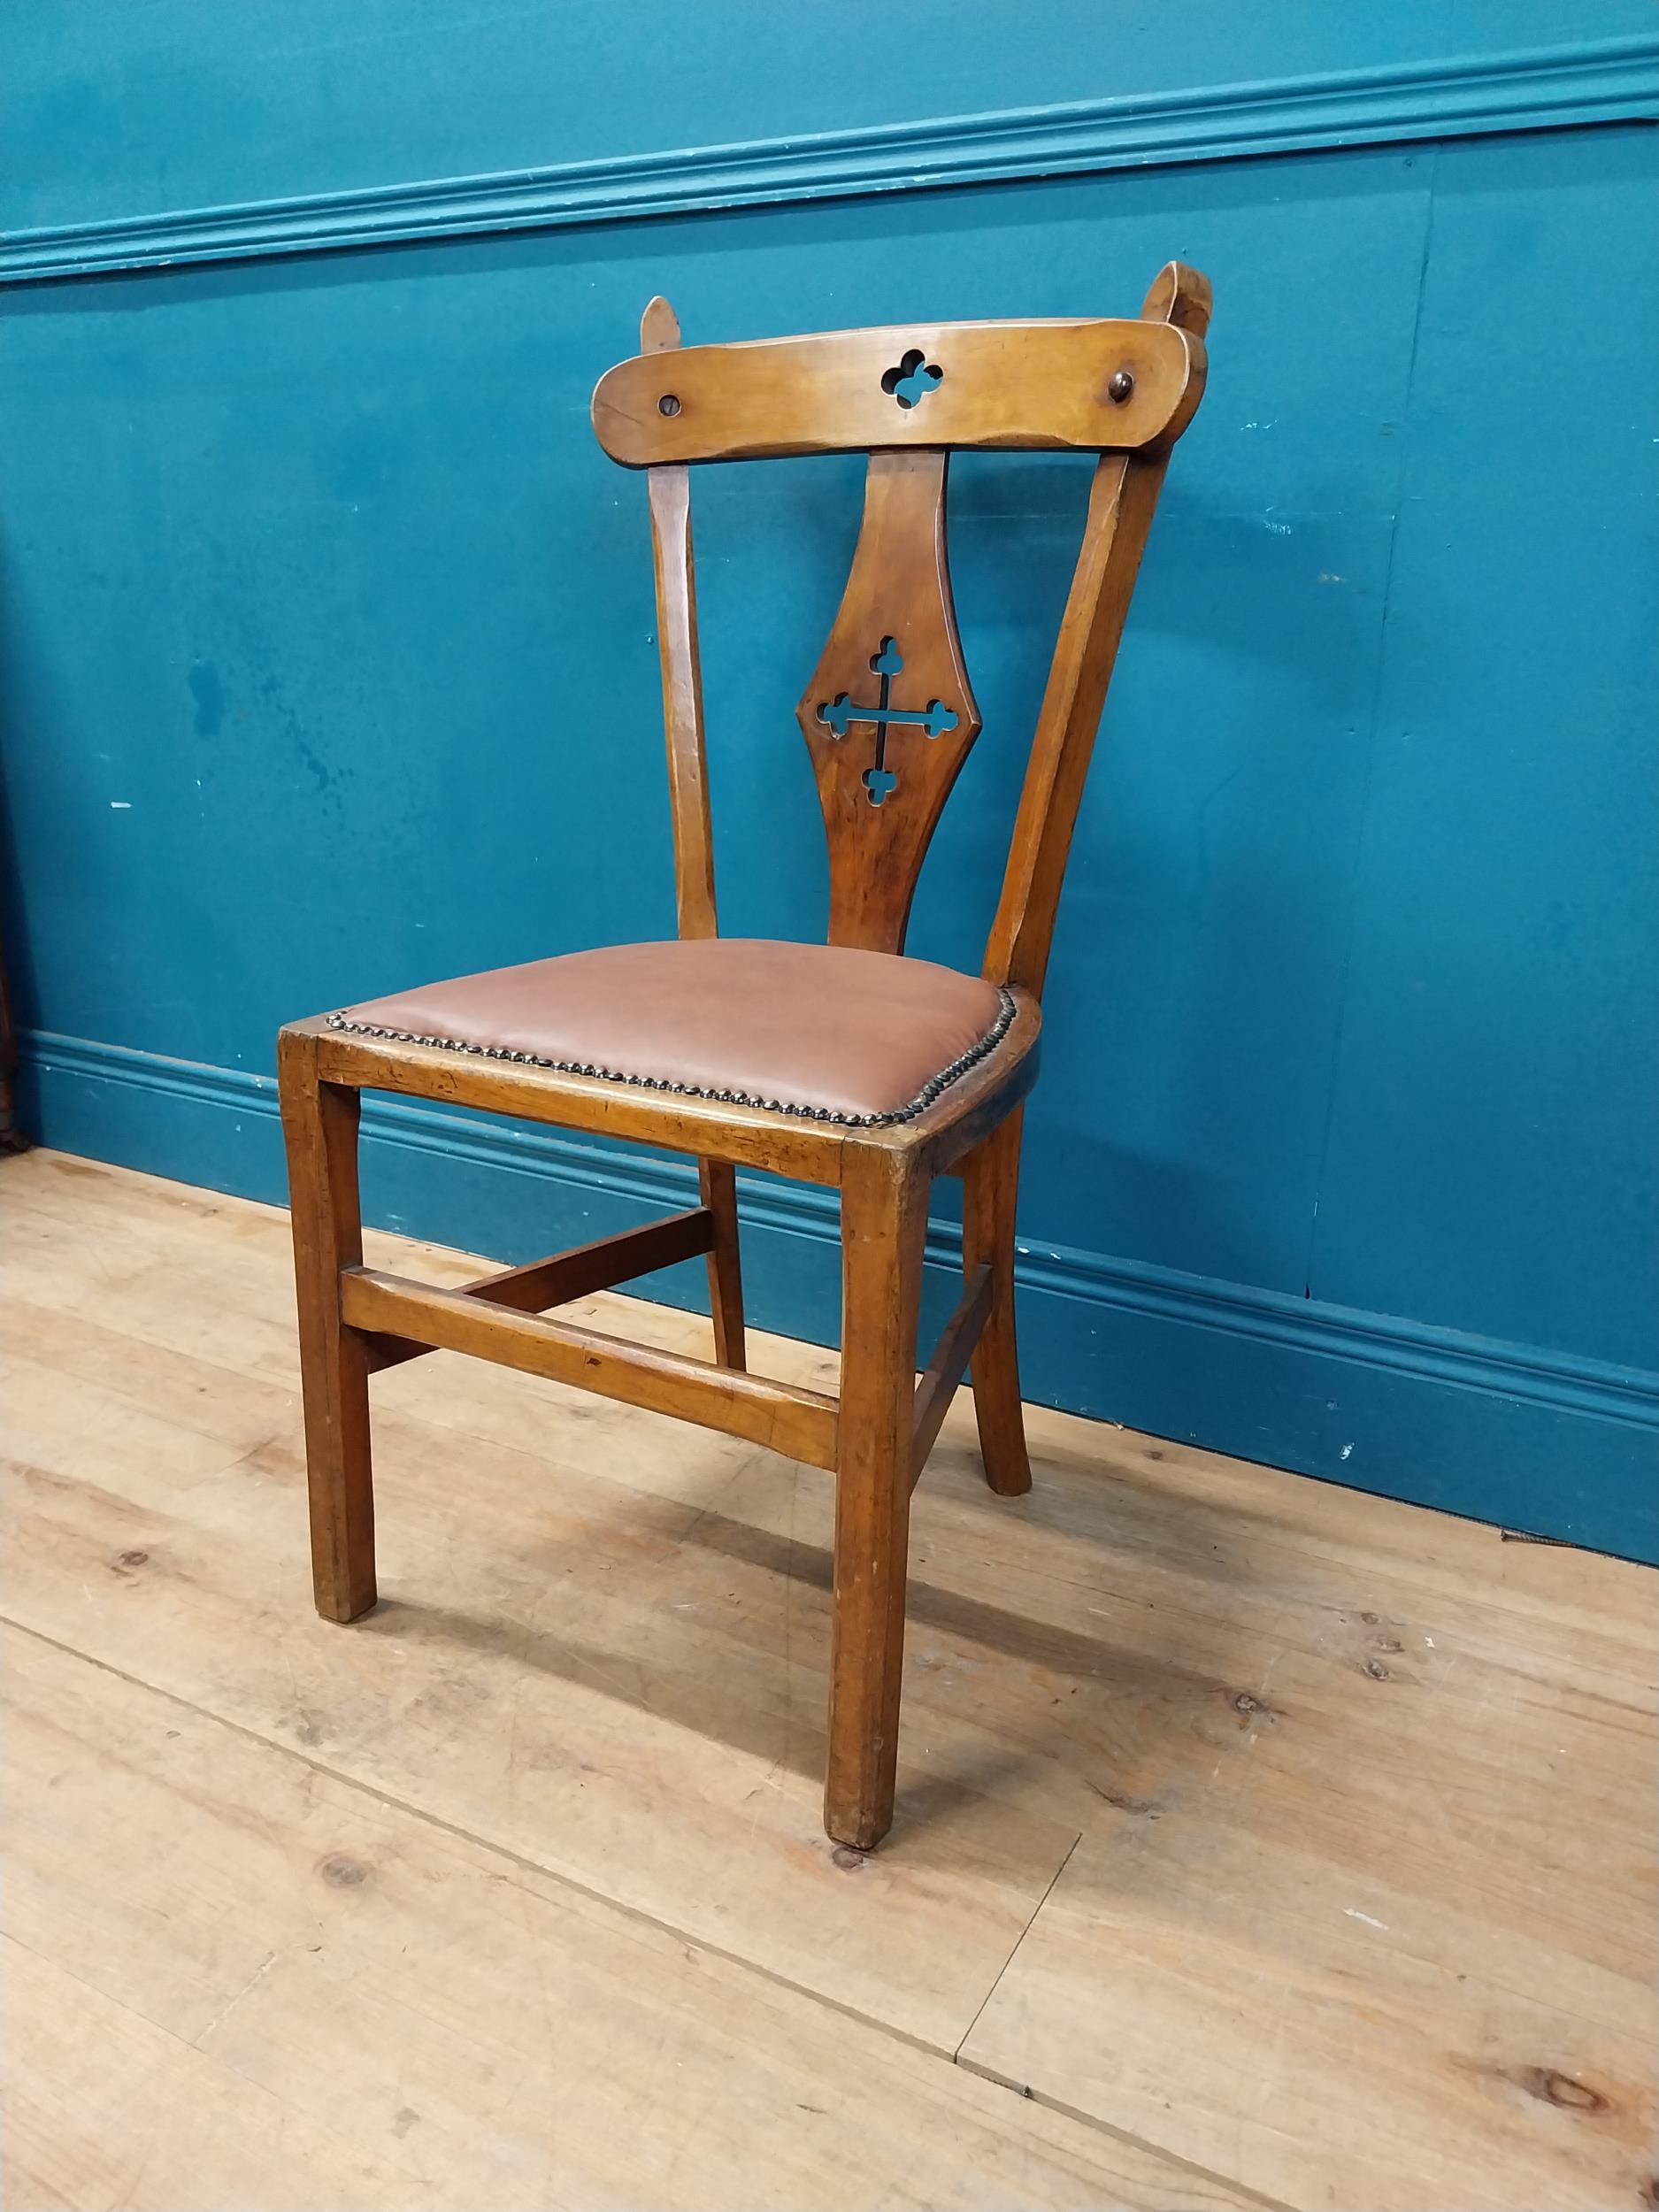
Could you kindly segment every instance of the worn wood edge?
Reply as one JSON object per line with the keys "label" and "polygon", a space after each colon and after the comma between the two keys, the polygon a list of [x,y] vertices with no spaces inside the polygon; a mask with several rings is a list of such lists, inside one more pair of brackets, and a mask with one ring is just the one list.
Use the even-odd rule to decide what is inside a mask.
{"label": "worn wood edge", "polygon": [[[647,472],[666,759],[673,845],[678,932],[681,938],[718,935],[713,833],[707,768],[688,472],[684,465],[655,465]],[[640,346],[643,356],[661,356],[680,348],[680,319],[667,299],[657,294],[649,301],[641,319]]]}
{"label": "worn wood edge", "polygon": [[320,1018],[288,1025],[284,1033],[314,1034],[319,1041],[319,1068],[326,1079],[440,1103],[448,1102],[506,1113],[560,1128],[587,1130],[745,1165],[772,1169],[817,1183],[837,1184],[845,1130],[836,1125],[531,1066],[434,1047],[341,1034]]}
{"label": "worn wood edge", "polygon": [[825,1394],[702,1361],[580,1326],[481,1305],[469,1296],[373,1269],[347,1269],[342,1275],[342,1310],[348,1325],[368,1333],[411,1339],[437,1348],[460,1352],[737,1435],[827,1471],[835,1465],[838,1402]]}
{"label": "worn wood edge", "polygon": [[1041,1010],[1034,995],[1015,987],[1016,1016],[995,1051],[947,1087],[933,1104],[906,1120],[873,1127],[838,1125],[531,1066],[428,1046],[342,1033],[320,1016],[286,1025],[280,1035],[314,1039],[320,1079],[367,1090],[385,1090],[438,1105],[451,1103],[510,1114],[565,1129],[582,1129],[765,1170],[822,1185],[839,1185],[847,1142],[899,1150],[945,1142],[945,1164],[969,1148],[985,1131],[987,1102],[1017,1102],[1036,1079],[1034,1048],[1041,1027]]}
{"label": "worn wood edge", "polygon": [[[661,349],[650,348],[616,363],[598,379],[589,407],[595,434],[610,458],[634,470],[848,452],[963,450],[1154,451],[1172,444],[1190,420],[1202,393],[1208,366],[1202,333],[1181,322],[1142,316],[1032,318],[928,322],[812,332],[681,347],[665,366]],[[1066,393],[1062,402],[998,378],[1009,419],[999,427],[973,427],[977,416],[997,411],[978,396],[973,380],[974,355],[992,349],[979,373],[1001,372],[1003,344],[1041,346],[1044,336],[1063,345],[1066,358],[1049,366]],[[906,413],[894,407],[865,371],[895,362],[913,347],[947,360],[965,351],[967,365],[935,399]],[[1091,432],[1075,435],[1046,418],[1071,414],[1086,383],[1092,408]],[[1118,406],[1104,395],[1113,368],[1133,369],[1126,403]],[[808,396],[815,373],[836,380],[836,398],[820,403]],[[747,388],[757,372],[767,387],[764,403]],[[664,384],[673,387],[673,405],[659,402]]]}
{"label": "worn wood edge", "polygon": [[241,202],[16,231],[0,241],[0,283],[27,283],[120,272],[165,273],[182,266],[840,198],[1304,152],[1323,153],[1371,144],[1560,128],[1659,117],[1659,37],[1635,36],[1024,108],[1007,108],[869,127]]}
{"label": "worn wood edge", "polygon": [[1033,1088],[1039,1071],[1042,1018],[1039,998],[1021,986],[1012,986],[1009,992],[1015,1003],[1015,1015],[997,1052],[962,1079],[938,1102],[896,1132],[881,1133],[898,1136],[908,1145],[926,1148],[933,1173],[947,1172]]}
{"label": "worn wood edge", "polygon": [[[557,1253],[535,1262],[485,1275],[458,1286],[459,1294],[487,1303],[536,1314],[713,1250],[716,1240],[715,1217],[707,1207],[698,1207]],[[404,1340],[376,1338],[369,1345],[369,1370],[373,1373],[424,1355],[434,1348]]]}

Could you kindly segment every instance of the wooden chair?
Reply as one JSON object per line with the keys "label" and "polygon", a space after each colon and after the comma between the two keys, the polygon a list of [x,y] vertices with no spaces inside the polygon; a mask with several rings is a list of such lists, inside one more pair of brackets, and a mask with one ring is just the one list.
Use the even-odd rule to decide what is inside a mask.
{"label": "wooden chair", "polygon": [[[664,300],[645,310],[640,353],[602,378],[592,403],[596,434],[614,460],[646,471],[654,544],[680,938],[575,954],[403,994],[285,1027],[280,1040],[280,1096],[290,1172],[316,1601],[326,1617],[351,1621],[376,1603],[368,1390],[370,1373],[442,1347],[730,1432],[833,1472],[837,1483],[825,1827],[833,1839],[869,1849],[890,1827],[895,1790],[910,1494],[969,1363],[987,1480],[1005,1496],[1030,1488],[1015,1340],[1015,1208],[1023,1102],[1036,1076],[1041,987],[1067,852],[1108,682],[1169,453],[1201,398],[1210,289],[1202,275],[1172,263],[1156,278],[1138,319],[938,324],[686,349]],[[827,944],[792,945],[718,937],[688,503],[687,464],[851,450],[869,454],[864,523],[840,611],[799,710],[827,827],[831,883]],[[947,568],[944,491],[952,448],[1081,449],[1098,453],[1081,548],[1037,723],[1003,883],[979,978],[902,956],[907,919],[926,844],[979,723],[961,654]],[[449,1102],[674,1148],[699,1159],[701,1204],[666,1219],[449,1291],[364,1267],[357,1170],[359,1094],[365,1087]],[[839,1398],[747,1372],[734,1168],[750,1166],[841,1188],[843,1253],[842,1369]],[[706,1363],[544,1317],[558,1305],[696,1254],[708,1256],[715,1359]],[[963,1179],[964,1293],[918,1385],[915,1351],[930,1182],[946,1171]]]}

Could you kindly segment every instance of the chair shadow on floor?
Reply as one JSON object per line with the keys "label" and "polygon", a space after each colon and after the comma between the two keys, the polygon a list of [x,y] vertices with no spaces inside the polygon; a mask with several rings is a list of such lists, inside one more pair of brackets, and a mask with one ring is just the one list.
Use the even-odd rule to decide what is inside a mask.
{"label": "chair shadow on floor", "polygon": [[[1126,1636],[1086,1634],[933,1580],[927,1563],[932,1548],[920,1527],[909,1585],[911,1754],[925,1742],[929,1706],[972,1732],[952,1743],[950,1770],[918,1770],[902,1744],[904,1822],[937,1821],[979,1799],[1010,1796],[1047,1766],[1070,1768],[1098,1798],[1128,1811],[1146,1811],[1126,1751],[1116,1760],[1101,1736],[1135,1737],[1133,1722],[1149,1710],[1165,1715],[1171,1730],[1188,1724],[1180,1717],[1211,1709],[1219,1720],[1243,1683],[1194,1668],[1174,1654],[1178,1624],[1101,1587],[1105,1608],[1122,1602]],[[821,1771],[826,1731],[821,1699],[799,1695],[800,1669],[827,1670],[832,1556],[826,1547],[695,1504],[672,1548],[762,1573],[810,1594],[785,1640],[710,1646],[705,1627],[686,1624],[702,1647],[678,1663],[655,1640],[648,1655],[584,1640],[561,1630],[556,1595],[535,1624],[388,1595],[353,1632],[399,1636],[429,1647],[454,1646],[603,1694],[810,1781]],[[981,1651],[1007,1670],[993,1711],[936,1645]],[[1223,1534],[1186,1526],[1182,1553],[1227,1549]],[[1104,1526],[1097,1539],[1128,1563],[1145,1554],[1138,1542],[1113,1545]],[[687,1610],[701,1604],[707,1579],[689,1573]],[[1133,1763],[1139,1770],[1154,1746],[1141,1740]],[[1195,1504],[1191,1516],[1223,1520]]]}

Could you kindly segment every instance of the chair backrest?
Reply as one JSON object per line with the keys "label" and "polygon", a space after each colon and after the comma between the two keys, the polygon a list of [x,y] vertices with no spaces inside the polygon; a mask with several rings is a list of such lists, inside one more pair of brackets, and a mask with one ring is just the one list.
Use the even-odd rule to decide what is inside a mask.
{"label": "chair backrest", "polygon": [[901,953],[918,878],[935,824],[980,723],[964,664],[952,601],[944,526],[947,472],[952,449],[1076,449],[1099,454],[1081,546],[1039,716],[984,971],[993,980],[1041,990],[1082,786],[1141,557],[1170,452],[1202,396],[1210,288],[1200,273],[1172,262],[1156,279],[1138,319],[963,323],[861,330],[757,342],[685,348],[668,303],[654,298],[641,320],[641,354],[607,372],[593,395],[595,431],[611,458],[648,472],[681,935],[714,935],[717,926],[689,511],[688,464],[863,449],[869,455],[863,525],[840,610],[797,713],[817,776],[830,850],[830,942]]}

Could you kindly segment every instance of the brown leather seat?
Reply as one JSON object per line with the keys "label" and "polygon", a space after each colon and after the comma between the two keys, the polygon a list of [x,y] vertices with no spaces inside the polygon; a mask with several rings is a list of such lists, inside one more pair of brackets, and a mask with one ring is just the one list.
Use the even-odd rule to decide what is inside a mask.
{"label": "brown leather seat", "polygon": [[911,1118],[997,1047],[1013,1018],[1013,999],[994,983],[918,959],[842,947],[758,940],[709,938],[629,944],[565,955],[427,986],[354,1006],[327,1018],[335,1029],[385,1036],[842,1124],[872,1127]]}

